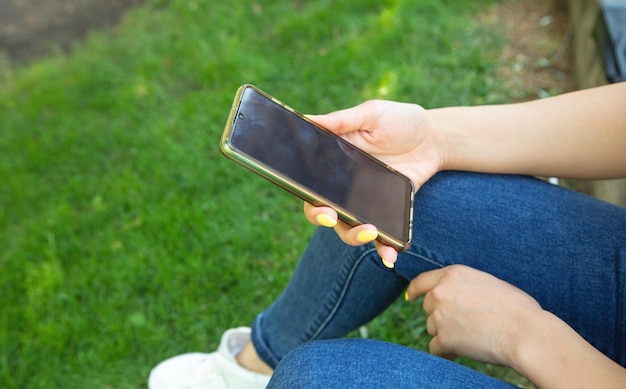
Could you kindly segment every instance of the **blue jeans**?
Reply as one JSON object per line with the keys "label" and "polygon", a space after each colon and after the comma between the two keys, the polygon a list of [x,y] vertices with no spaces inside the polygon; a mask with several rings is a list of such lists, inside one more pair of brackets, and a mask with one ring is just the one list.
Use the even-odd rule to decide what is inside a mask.
{"label": "blue jeans", "polygon": [[278,366],[268,386],[272,389],[318,389],[341,388],[375,389],[444,388],[448,389],[475,388],[487,389],[492,388],[512,389],[517,387],[488,376],[451,361],[399,345],[374,340],[356,339],[341,339],[309,342],[289,353]]}
{"label": "blue jeans", "polygon": [[[257,317],[253,325],[252,341],[261,359],[274,368],[291,351],[309,341],[340,338],[376,317],[401,295],[409,282],[421,272],[454,264],[463,264],[485,271],[526,291],[546,309],[559,316],[599,350],[626,367],[626,209],[529,177],[456,172],[441,172],[431,179],[418,192],[415,199],[413,242],[409,251],[400,254],[394,270],[385,268],[372,245],[353,247],[342,244],[332,229],[319,228],[311,240],[289,284],[275,303]],[[408,359],[399,365],[407,370],[426,361],[429,367],[440,362],[447,370],[449,362],[418,352],[402,352]],[[359,346],[373,347],[371,342],[349,342],[357,355]],[[328,354],[329,364],[339,365],[336,350]],[[455,375],[466,370],[471,377],[476,374],[468,368],[455,368]],[[309,344],[305,350],[320,350]],[[370,382],[385,378],[370,376]],[[336,348],[345,349],[344,340]],[[388,356],[381,359],[388,367]],[[394,350],[401,346],[386,345]],[[330,370],[319,370],[320,375]],[[385,346],[375,343],[377,349]]]}

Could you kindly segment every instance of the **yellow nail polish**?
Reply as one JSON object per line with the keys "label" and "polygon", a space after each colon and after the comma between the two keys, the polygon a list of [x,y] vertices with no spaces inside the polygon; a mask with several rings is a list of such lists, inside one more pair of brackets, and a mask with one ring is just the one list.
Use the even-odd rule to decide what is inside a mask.
{"label": "yellow nail polish", "polygon": [[329,216],[325,214],[321,214],[316,217],[317,222],[321,225],[327,227],[333,227],[337,224],[336,220]]}
{"label": "yellow nail polish", "polygon": [[370,230],[365,230],[358,233],[357,238],[361,243],[367,243],[373,241],[377,238],[379,232]]}
{"label": "yellow nail polish", "polygon": [[409,297],[408,290],[406,290],[404,296],[405,301],[409,301]]}
{"label": "yellow nail polish", "polygon": [[382,262],[384,266],[390,269],[393,269],[395,266],[395,264],[387,261],[384,259],[382,259]]}

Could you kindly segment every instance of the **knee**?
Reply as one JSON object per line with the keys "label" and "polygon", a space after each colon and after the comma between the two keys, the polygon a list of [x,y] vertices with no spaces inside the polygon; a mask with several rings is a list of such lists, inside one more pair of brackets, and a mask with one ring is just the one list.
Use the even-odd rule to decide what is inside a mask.
{"label": "knee", "polygon": [[[295,349],[285,356],[277,366],[268,388],[278,389],[287,388],[307,388],[318,389],[333,387],[375,388],[375,389],[406,387],[405,366],[406,356],[412,356],[415,351],[400,346],[378,341],[359,339],[340,339],[309,342]],[[393,359],[391,367],[386,363]]]}
{"label": "knee", "polygon": [[323,344],[326,342],[309,342],[289,352],[277,365],[268,387],[275,389],[290,388],[294,389],[303,388],[318,388],[329,387],[323,382],[326,382],[319,372],[327,369],[323,366],[329,363],[328,348]]}

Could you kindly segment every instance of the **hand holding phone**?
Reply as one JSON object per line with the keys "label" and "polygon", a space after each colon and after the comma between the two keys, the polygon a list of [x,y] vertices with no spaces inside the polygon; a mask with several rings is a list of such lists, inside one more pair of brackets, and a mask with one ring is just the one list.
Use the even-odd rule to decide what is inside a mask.
{"label": "hand holding phone", "polygon": [[379,232],[379,241],[400,251],[407,250],[411,241],[412,210],[414,187],[408,178],[334,134],[312,122],[299,113],[251,85],[244,85],[238,89],[219,147],[225,156],[310,203],[317,206],[328,206],[336,211],[340,219],[349,225],[374,224]]}

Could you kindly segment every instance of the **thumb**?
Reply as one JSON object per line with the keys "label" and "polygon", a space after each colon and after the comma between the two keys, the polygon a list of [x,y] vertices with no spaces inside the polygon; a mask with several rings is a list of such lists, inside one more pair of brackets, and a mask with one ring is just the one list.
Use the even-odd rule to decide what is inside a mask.
{"label": "thumb", "polygon": [[348,134],[348,133],[361,130],[364,124],[365,117],[360,111],[359,106],[337,111],[331,113],[320,115],[305,115],[308,119],[322,127],[338,135]]}

